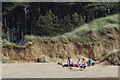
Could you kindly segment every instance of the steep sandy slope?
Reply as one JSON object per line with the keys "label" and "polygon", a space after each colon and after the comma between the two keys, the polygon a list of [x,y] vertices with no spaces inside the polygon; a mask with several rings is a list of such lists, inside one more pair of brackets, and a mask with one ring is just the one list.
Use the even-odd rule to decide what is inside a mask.
{"label": "steep sandy slope", "polygon": [[16,60],[30,61],[35,61],[39,58],[44,55],[44,58],[46,58],[50,60],[58,58],[61,59],[65,59],[70,56],[72,57],[76,56],[77,57],[81,56],[81,55],[92,59],[95,60],[99,60],[103,58],[106,54],[115,49],[119,49],[120,47],[118,44],[120,40],[120,30],[118,26],[119,23],[117,17],[118,19],[118,14],[117,14],[115,15],[114,15],[99,19],[95,20],[88,24],[86,24],[75,30],[73,32],[67,33],[61,36],[57,36],[49,39],[46,38],[36,37],[34,35],[34,39],[31,39],[31,36],[27,36],[26,38],[28,41],[24,46],[20,46],[14,45],[12,44],[3,46],[2,51],[3,55],[2,55],[4,59],[6,58],[12,60]]}
{"label": "steep sandy slope", "polygon": [[114,50],[110,52],[102,58],[99,62],[99,63],[107,65],[120,65],[120,50],[116,49],[114,49]]}

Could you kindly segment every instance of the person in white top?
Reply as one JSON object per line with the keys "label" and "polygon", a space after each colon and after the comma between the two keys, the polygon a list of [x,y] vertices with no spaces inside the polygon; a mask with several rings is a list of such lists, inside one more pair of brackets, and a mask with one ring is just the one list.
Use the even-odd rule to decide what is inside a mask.
{"label": "person in white top", "polygon": [[72,57],[68,57],[67,64],[64,64],[63,67],[73,67],[73,62],[71,58]]}
{"label": "person in white top", "polygon": [[69,56],[67,62],[69,64],[73,64],[73,62],[71,58]]}
{"label": "person in white top", "polygon": [[77,63],[78,64],[74,64],[74,67],[79,67],[81,65],[82,61],[80,61],[79,57]]}

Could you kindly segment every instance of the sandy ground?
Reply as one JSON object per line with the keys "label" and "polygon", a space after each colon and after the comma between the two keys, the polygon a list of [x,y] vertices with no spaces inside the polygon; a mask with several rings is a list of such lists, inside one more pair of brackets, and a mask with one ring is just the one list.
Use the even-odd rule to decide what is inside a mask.
{"label": "sandy ground", "polygon": [[0,60],[0,80],[2,79],[2,62]]}
{"label": "sandy ground", "polygon": [[118,76],[118,66],[107,66],[98,64],[94,66],[88,67],[83,71],[80,71],[79,68],[67,69],[69,68],[64,68],[60,65],[58,65],[54,63],[15,63],[13,64],[2,64],[2,78],[106,78],[110,77],[110,78],[112,77],[117,78]]}

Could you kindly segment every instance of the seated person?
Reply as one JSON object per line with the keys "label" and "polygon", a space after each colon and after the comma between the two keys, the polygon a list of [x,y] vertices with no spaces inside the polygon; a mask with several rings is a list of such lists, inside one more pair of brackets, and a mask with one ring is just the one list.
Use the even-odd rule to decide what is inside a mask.
{"label": "seated person", "polygon": [[83,69],[81,68],[85,69],[87,65],[84,58],[83,59],[81,63],[80,68]]}
{"label": "seated person", "polygon": [[78,57],[78,59],[77,64],[73,64],[75,68],[76,67],[79,67],[81,64],[82,63]]}
{"label": "seated person", "polygon": [[94,62],[93,62],[89,59],[87,63],[89,67],[90,66],[93,66],[94,64]]}
{"label": "seated person", "polygon": [[92,66],[92,62],[93,63],[89,58],[88,63],[87,61],[88,66]]}
{"label": "seated person", "polygon": [[63,67],[73,67],[73,62],[71,58],[72,57],[68,57],[67,64],[64,64]]}

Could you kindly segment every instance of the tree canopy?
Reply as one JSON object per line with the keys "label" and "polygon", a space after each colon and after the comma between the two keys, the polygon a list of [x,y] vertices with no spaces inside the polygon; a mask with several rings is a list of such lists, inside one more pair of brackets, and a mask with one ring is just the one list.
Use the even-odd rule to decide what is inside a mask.
{"label": "tree canopy", "polygon": [[61,35],[64,33],[71,31],[76,28],[97,18],[104,17],[108,15],[114,14],[119,12],[119,6],[118,8],[119,3],[113,2],[93,2],[95,3],[89,2],[66,2],[62,3],[52,2],[3,2],[2,5],[2,20],[3,34],[3,38],[6,39],[11,42],[18,42],[22,39],[23,39],[25,35],[29,35],[46,36],[54,36]]}

